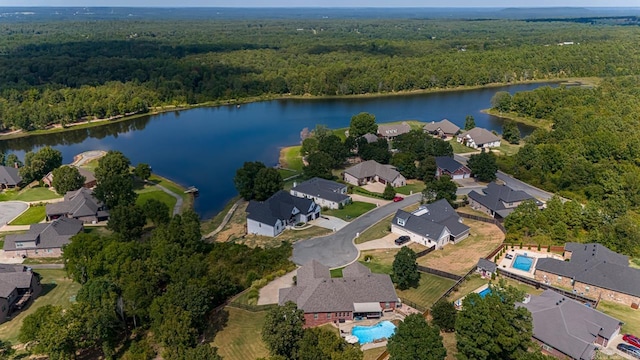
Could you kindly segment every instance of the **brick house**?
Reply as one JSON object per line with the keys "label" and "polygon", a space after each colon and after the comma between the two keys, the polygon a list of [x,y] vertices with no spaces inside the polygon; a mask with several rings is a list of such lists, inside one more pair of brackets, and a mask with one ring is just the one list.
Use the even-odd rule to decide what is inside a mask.
{"label": "brick house", "polygon": [[294,196],[283,190],[282,189],[263,202],[251,200],[246,210],[247,214],[247,233],[273,237],[278,235],[287,228],[298,223],[304,223],[316,219],[320,216],[321,208],[312,199]]}
{"label": "brick house", "polygon": [[483,212],[497,219],[503,219],[516,209],[515,208],[525,201],[529,200],[533,200],[540,209],[544,204],[525,192],[520,190],[514,190],[505,185],[499,185],[494,182],[492,182],[480,193],[475,190],[468,193],[469,205],[474,209]]}
{"label": "brick house", "polygon": [[[85,183],[84,181],[83,187],[90,189],[97,185],[97,181],[93,173],[83,168],[76,167],[81,175],[85,178]],[[48,185],[49,187],[53,187],[53,172],[50,172],[44,176],[42,180],[44,184]]]}
{"label": "brick house", "polygon": [[566,298],[562,295],[551,290],[546,290],[538,296],[531,296],[528,302],[515,304],[526,308],[531,312],[533,320],[533,341],[539,345],[543,353],[562,359],[590,360],[594,359],[597,346],[607,347],[609,341],[619,334],[621,321],[600,312],[574,300]]}
{"label": "brick house", "polygon": [[438,178],[443,175],[448,175],[451,179],[456,180],[470,178],[471,176],[471,171],[468,167],[457,161],[451,157],[445,156],[440,156],[435,158],[437,170],[436,171],[436,177]]}
{"label": "brick house", "polygon": [[344,206],[351,202],[351,198],[347,193],[347,186],[336,182],[316,177],[299,184],[294,183],[294,187],[290,190],[290,194],[297,197],[313,199],[315,203],[322,207],[326,207],[330,209],[338,209],[342,206]]}
{"label": "brick house", "polygon": [[47,220],[52,220],[63,217],[67,217],[77,219],[85,223],[91,223],[108,220],[109,214],[104,205],[93,196],[93,191],[84,187],[77,190],[68,192],[64,195],[64,199],[62,202],[46,204],[46,214]]}
{"label": "brick house", "polygon": [[18,186],[22,181],[18,168],[5,166],[0,166],[0,190],[10,188],[14,188]]}
{"label": "brick house", "polygon": [[344,181],[350,184],[358,186],[365,185],[371,182],[379,182],[386,185],[388,182],[394,187],[406,186],[406,178],[398,172],[396,168],[390,165],[381,164],[373,160],[368,160],[355,165],[346,169],[343,174]]}
{"label": "brick house", "polygon": [[39,276],[31,271],[28,267],[22,265],[6,264],[0,264],[0,323],[4,322],[16,311],[20,310],[32,300],[39,296],[42,290],[40,282]]}
{"label": "brick house", "polygon": [[63,246],[69,243],[71,237],[83,231],[84,227],[82,222],[72,218],[62,217],[50,223],[40,223],[30,225],[30,229],[25,234],[11,235],[6,235],[3,249],[8,256],[43,257],[58,257],[62,256],[62,250]]}
{"label": "brick house", "polygon": [[399,302],[394,286],[389,275],[372,273],[368,268],[357,261],[343,268],[343,278],[331,278],[329,268],[313,260],[298,269],[297,274],[297,285],[279,290],[279,305],[283,305],[289,301],[296,303],[298,308],[304,310],[305,328],[324,324],[341,322],[359,317],[366,318],[381,318],[383,311],[393,311]]}
{"label": "brick house", "polygon": [[542,258],[537,261],[534,274],[535,279],[544,283],[573,289],[575,293],[585,296],[619,303],[637,308],[640,304],[640,269],[630,268],[628,257],[614,252],[599,244],[565,243],[564,261],[548,258]]}

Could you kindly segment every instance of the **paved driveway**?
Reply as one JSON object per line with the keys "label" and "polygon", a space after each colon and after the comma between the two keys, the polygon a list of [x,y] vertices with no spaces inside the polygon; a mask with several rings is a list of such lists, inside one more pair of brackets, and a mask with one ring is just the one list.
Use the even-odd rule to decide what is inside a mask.
{"label": "paved driveway", "polygon": [[257,305],[277,304],[279,300],[279,289],[283,288],[287,288],[293,286],[293,277],[297,274],[297,269],[283,276],[275,279],[271,282],[266,285],[259,290],[259,297]]}
{"label": "paved driveway", "polygon": [[7,223],[19,215],[23,212],[28,209],[28,204],[23,202],[15,201],[7,201],[5,202],[0,202],[0,227],[4,226]]}
{"label": "paved driveway", "polygon": [[357,259],[359,253],[352,240],[360,233],[386,217],[396,212],[397,210],[419,202],[422,196],[421,194],[415,194],[408,196],[402,201],[381,206],[359,217],[340,230],[330,235],[322,237],[306,240],[296,242],[293,247],[293,254],[292,261],[299,265],[302,265],[314,259],[331,268],[344,266]]}
{"label": "paved driveway", "polygon": [[348,225],[349,223],[341,219],[336,217],[323,215],[321,213],[321,217],[317,219],[308,222],[312,225],[336,231],[341,229]]}

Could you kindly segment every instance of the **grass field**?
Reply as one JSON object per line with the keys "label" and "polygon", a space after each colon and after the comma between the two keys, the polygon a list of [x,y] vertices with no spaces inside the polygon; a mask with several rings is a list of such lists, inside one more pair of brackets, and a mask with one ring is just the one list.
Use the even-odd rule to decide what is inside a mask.
{"label": "grass field", "polygon": [[11,222],[10,221],[9,225],[28,225],[38,223],[46,218],[46,207],[43,205],[39,206],[31,206],[24,212]]}
{"label": "grass field", "polygon": [[408,300],[429,309],[455,282],[453,280],[437,276],[431,274],[421,273],[420,283],[418,287],[414,289],[413,288],[406,290],[397,290],[397,293],[400,298]]}
{"label": "grass field", "polygon": [[20,313],[13,319],[0,325],[0,338],[16,344],[20,328],[25,317],[33,313],[39,308],[46,305],[52,305],[69,306],[80,288],[80,284],[72,282],[70,279],[66,278],[65,270],[59,269],[36,270],[42,276],[41,283],[43,287],[43,292],[26,310]]}
{"label": "grass field", "polygon": [[[392,214],[370,227],[368,229],[361,233],[359,237],[355,239],[355,244],[360,244],[369,241],[381,238],[391,233],[390,228],[391,221],[396,214]],[[415,204],[410,206],[403,208],[403,210],[408,211],[412,211],[418,208],[419,204]]]}
{"label": "grass field", "polygon": [[299,174],[301,172],[292,170],[279,168],[278,171],[280,174],[283,180]]}
{"label": "grass field", "polygon": [[154,183],[162,186],[173,192],[179,196],[183,197],[183,203],[182,210],[188,209],[192,208],[193,199],[192,195],[183,193],[186,189],[186,188],[165,178],[159,176],[154,174],[152,174],[149,180]]}
{"label": "grass field", "polygon": [[148,200],[153,199],[157,200],[163,203],[168,206],[170,216],[173,215],[173,209],[177,201],[176,198],[157,188],[152,186],[146,187],[142,191],[138,191],[138,197],[136,200],[136,204],[140,206],[144,205]]}
{"label": "grass field", "polygon": [[454,138],[448,141],[452,147],[454,153],[456,154],[465,153],[469,153],[478,151],[470,147],[468,147],[457,142],[455,136]]}
{"label": "grass field", "polygon": [[330,209],[322,212],[323,215],[338,217],[339,218],[346,221],[350,221],[354,219],[376,207],[375,204],[354,201],[350,204],[346,205],[343,209]]}
{"label": "grass field", "polygon": [[229,315],[226,327],[216,334],[213,343],[218,349],[218,353],[226,360],[238,360],[255,359],[269,356],[268,351],[261,339],[261,330],[265,320],[266,312],[251,312],[230,307],[225,308]]}
{"label": "grass field", "polygon": [[640,334],[640,311],[632,309],[631,307],[616,303],[607,301],[600,301],[597,310],[623,321],[624,323],[621,329],[621,333],[631,333],[637,336]]}
{"label": "grass field", "polygon": [[11,200],[28,202],[46,200],[54,199],[63,197],[45,187],[33,187],[35,188],[26,189],[21,191],[9,190],[4,191],[0,193],[0,201],[11,201]]}
{"label": "grass field", "polygon": [[364,357],[363,355],[363,360],[377,360],[380,355],[385,351],[386,351],[386,347],[381,347],[372,349],[365,350],[363,351]]}
{"label": "grass field", "polygon": [[290,169],[298,171],[302,171],[303,166],[302,157],[300,153],[301,146],[293,146],[289,147],[282,148],[280,152],[279,163],[281,167]]}
{"label": "grass field", "polygon": [[394,190],[398,193],[406,195],[414,194],[422,192],[425,188],[425,186],[424,182],[417,180],[407,180],[407,185],[400,187],[398,187]]}
{"label": "grass field", "polygon": [[474,274],[470,276],[465,281],[460,284],[457,290],[451,293],[448,297],[448,301],[454,301],[470,293],[481,286],[488,283],[489,281],[488,279],[484,279],[478,274]]}

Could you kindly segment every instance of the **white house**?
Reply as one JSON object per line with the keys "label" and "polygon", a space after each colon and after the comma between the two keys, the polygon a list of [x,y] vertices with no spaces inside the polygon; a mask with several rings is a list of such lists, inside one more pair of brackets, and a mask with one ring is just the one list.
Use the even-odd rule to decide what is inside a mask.
{"label": "white house", "polygon": [[313,199],[315,203],[323,208],[336,209],[346,205],[351,202],[351,198],[347,194],[347,185],[316,177],[299,184],[294,183],[294,187],[291,189],[290,194],[297,197]]}
{"label": "white house", "polygon": [[479,149],[484,148],[488,148],[499,147],[501,142],[499,137],[495,135],[491,132],[485,129],[476,127],[470,130],[457,135],[457,142],[472,148]]}
{"label": "white house", "polygon": [[315,203],[312,199],[298,197],[291,195],[285,191],[279,191],[268,199],[262,202],[251,200],[247,208],[247,233],[273,237],[277,236],[288,227],[300,223],[305,223],[311,220],[316,219],[320,216],[320,206]]}

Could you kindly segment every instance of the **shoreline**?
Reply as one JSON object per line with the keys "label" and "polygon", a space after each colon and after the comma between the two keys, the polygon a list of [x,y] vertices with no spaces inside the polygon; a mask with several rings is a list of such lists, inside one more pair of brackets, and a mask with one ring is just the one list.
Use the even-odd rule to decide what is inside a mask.
{"label": "shoreline", "polygon": [[12,131],[6,134],[0,134],[0,141],[21,138],[59,133],[96,127],[131,120],[145,116],[152,116],[170,112],[187,110],[204,107],[232,106],[234,105],[238,106],[255,102],[278,100],[315,100],[361,98],[373,98],[403,96],[432,93],[452,92],[473,90],[525,84],[546,83],[593,84],[595,78],[583,78],[566,78],[544,79],[518,81],[507,83],[492,83],[483,85],[469,86],[460,86],[449,88],[436,88],[412,90],[386,93],[375,93],[348,95],[324,95],[320,96],[308,95],[270,95],[266,94],[258,97],[251,97],[239,99],[221,100],[217,100],[191,105],[183,105],[173,106],[169,105],[156,108],[146,113],[140,113],[127,116],[121,116],[114,119],[98,119],[82,121],[77,125],[70,124],[66,127],[61,127],[55,124],[54,128],[43,130],[37,130],[29,132],[19,131]]}
{"label": "shoreline", "polygon": [[539,129],[551,130],[553,123],[551,120],[545,119],[538,119],[518,116],[517,114],[513,113],[504,113],[488,108],[490,109],[482,109],[481,112],[496,117],[513,121],[513,122],[529,126]]}

